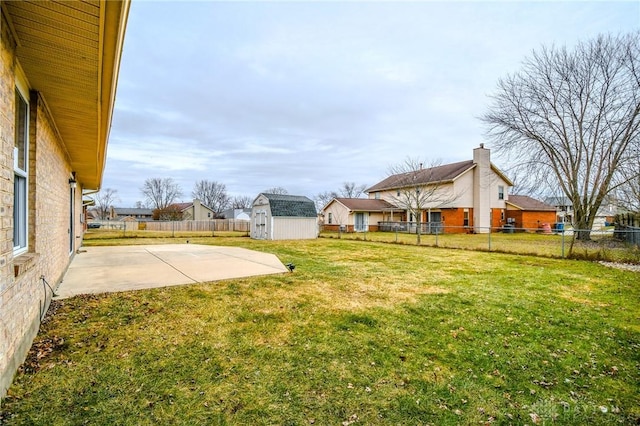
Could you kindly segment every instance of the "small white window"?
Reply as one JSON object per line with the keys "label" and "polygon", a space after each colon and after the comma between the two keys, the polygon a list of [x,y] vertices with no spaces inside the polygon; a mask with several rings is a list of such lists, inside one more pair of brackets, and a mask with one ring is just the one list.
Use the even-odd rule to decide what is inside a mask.
{"label": "small white window", "polygon": [[504,200],[504,186],[500,185],[499,187],[498,185],[498,199],[500,200]]}
{"label": "small white window", "polygon": [[333,218],[332,219],[332,214],[330,211],[328,214],[328,224],[332,224]]}

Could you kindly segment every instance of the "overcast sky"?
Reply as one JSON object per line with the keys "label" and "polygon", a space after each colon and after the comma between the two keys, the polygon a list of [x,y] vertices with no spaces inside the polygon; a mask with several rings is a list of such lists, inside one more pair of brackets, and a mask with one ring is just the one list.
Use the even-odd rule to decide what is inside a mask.
{"label": "overcast sky", "polygon": [[[447,163],[472,159],[472,149],[484,142],[491,148],[479,117],[486,112],[499,78],[519,70],[523,60],[542,45],[570,46],[603,33],[617,34],[640,29],[640,2],[508,2],[380,1],[202,2],[133,0],[129,15],[103,187],[116,189],[120,200],[116,205],[127,208],[144,199],[139,190],[147,178],[171,177],[183,187],[183,201],[190,201],[194,183],[203,179],[224,183],[230,195],[255,196],[266,188],[283,187],[291,194],[313,197],[320,192],[336,190],[346,181],[371,186],[386,177],[390,167],[403,162],[407,157]],[[499,167],[508,168],[495,156],[491,157]]]}

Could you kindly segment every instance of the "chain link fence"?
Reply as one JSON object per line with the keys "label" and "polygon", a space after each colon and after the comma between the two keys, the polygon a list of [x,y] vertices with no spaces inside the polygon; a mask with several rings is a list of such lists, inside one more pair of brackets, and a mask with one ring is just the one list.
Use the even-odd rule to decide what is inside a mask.
{"label": "chain link fence", "polygon": [[499,228],[457,227],[438,224],[437,226],[422,224],[421,231],[431,231],[418,233],[416,226],[398,226],[385,232],[342,232],[341,229],[321,232],[321,237],[330,238],[342,238],[403,244],[413,244],[436,247],[534,255],[549,257],[583,259],[640,264],[640,228],[614,228],[613,226],[585,231],[589,235],[589,239],[578,239],[578,235],[585,234],[581,230],[563,226],[551,225],[538,228],[519,228],[508,226]]}

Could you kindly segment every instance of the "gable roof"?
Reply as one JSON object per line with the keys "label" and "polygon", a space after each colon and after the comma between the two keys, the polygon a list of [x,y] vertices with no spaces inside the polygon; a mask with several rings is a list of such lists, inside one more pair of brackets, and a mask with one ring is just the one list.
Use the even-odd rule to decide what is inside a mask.
{"label": "gable roof", "polygon": [[366,190],[366,192],[372,192],[399,188],[416,185],[423,185],[447,182],[452,181],[463,173],[471,169],[475,166],[473,160],[468,160],[419,170],[414,172],[414,171],[392,175]]}
{"label": "gable roof", "polygon": [[285,195],[279,194],[262,193],[269,201],[272,216],[289,217],[310,217],[317,218],[317,213],[315,203],[306,196]]}
{"label": "gable roof", "polygon": [[169,206],[171,206],[175,207],[181,211],[183,211],[189,208],[193,205],[193,202],[186,202],[182,203],[174,203]]}
{"label": "gable roof", "polygon": [[[457,162],[409,172],[392,175],[371,187],[366,190],[366,193],[395,189],[410,187],[417,185],[431,185],[452,182],[464,173],[476,167],[476,163],[472,160]],[[508,184],[512,186],[513,182],[501,171],[492,163],[490,165],[491,169],[498,175]]]}
{"label": "gable roof", "polygon": [[348,209],[352,211],[381,211],[395,209],[400,209],[392,204],[384,200],[379,199],[357,198],[334,198],[333,202],[335,201],[343,205]]}
{"label": "gable roof", "polygon": [[545,203],[528,196],[522,195],[509,195],[508,200],[505,202],[521,210],[534,211],[556,211],[556,207]]}

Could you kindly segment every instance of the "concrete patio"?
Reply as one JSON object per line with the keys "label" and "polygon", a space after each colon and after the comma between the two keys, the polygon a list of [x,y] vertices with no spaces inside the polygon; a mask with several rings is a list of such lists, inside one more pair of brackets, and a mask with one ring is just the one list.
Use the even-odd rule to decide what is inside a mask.
{"label": "concrete patio", "polygon": [[84,294],[125,291],[214,281],[227,279],[288,272],[286,268],[275,255],[234,247],[225,247],[191,244],[171,244],[167,245],[84,247],[75,256],[56,292],[58,299]]}

